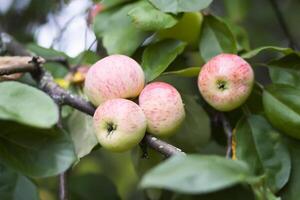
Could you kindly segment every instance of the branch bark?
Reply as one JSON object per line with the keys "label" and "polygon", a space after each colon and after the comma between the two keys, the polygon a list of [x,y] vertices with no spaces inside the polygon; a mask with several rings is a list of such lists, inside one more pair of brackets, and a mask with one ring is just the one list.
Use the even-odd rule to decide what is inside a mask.
{"label": "branch bark", "polygon": [[[54,82],[53,78],[50,73],[45,70],[42,66],[43,62],[39,57],[32,57],[32,59],[29,63],[28,61],[22,64],[18,63],[18,65],[11,65],[4,68],[0,69],[0,75],[7,75],[22,72],[22,73],[27,72],[31,73],[32,78],[37,82],[39,88],[45,92],[57,103],[59,107],[63,105],[68,105],[80,111],[89,115],[93,116],[95,109],[93,105],[82,98],[78,96],[72,94],[62,88]],[[146,141],[147,145],[167,157],[174,155],[180,154],[184,154],[181,150],[165,142],[150,135],[146,134],[143,140]],[[6,47],[8,52],[12,55],[25,56],[32,56],[23,46],[16,41],[9,35],[2,32],[0,36]],[[59,200],[68,200],[67,179],[67,171],[59,175]]]}
{"label": "branch bark", "polygon": [[[45,70],[42,66],[41,60],[36,57],[32,57],[32,62],[34,70],[32,72],[32,66],[28,67],[28,72],[30,72],[34,80],[38,83],[38,87],[49,95],[57,104],[62,105],[68,105],[80,111],[89,115],[93,116],[95,111],[95,107],[89,102],[84,99],[65,90],[55,83],[50,73]],[[169,156],[179,154],[183,154],[183,152],[178,148],[161,140],[150,135],[146,134],[145,139],[149,147],[155,150],[168,157]],[[22,45],[6,34],[5,35],[10,38],[6,40],[9,42],[6,45],[10,54],[15,55],[19,54],[19,56],[33,56],[24,49]],[[14,73],[18,72],[21,68],[21,66],[12,66],[10,70]],[[4,70],[0,69],[0,74],[3,73]],[[21,72],[24,72],[23,68]],[[29,63],[24,63],[27,65]]]}

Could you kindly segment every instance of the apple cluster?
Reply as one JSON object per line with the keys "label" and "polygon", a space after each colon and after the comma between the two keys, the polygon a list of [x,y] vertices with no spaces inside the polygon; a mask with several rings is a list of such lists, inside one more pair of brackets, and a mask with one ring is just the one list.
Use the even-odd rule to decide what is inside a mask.
{"label": "apple cluster", "polygon": [[[100,144],[105,148],[112,151],[119,152],[128,150],[139,143],[147,132],[159,137],[167,137],[173,135],[185,119],[185,111],[183,102],[179,93],[172,85],[162,82],[153,82],[145,86],[145,80],[144,73],[140,65],[136,61],[129,57],[124,55],[111,55],[100,60],[92,66],[90,68],[86,75],[84,89],[85,93],[89,99],[97,108],[93,118],[96,135]],[[202,68],[198,77],[198,88],[203,97],[211,106],[220,111],[230,111],[238,107],[244,103],[250,94],[253,86],[254,78],[254,74],[250,65],[239,56],[232,54],[219,54],[207,62]],[[138,105],[136,102],[138,96]]]}
{"label": "apple cluster", "polygon": [[[180,94],[172,85],[162,82],[153,82],[145,86],[145,79],[143,71],[141,67],[136,61],[125,55],[111,55],[100,60],[90,67],[86,75],[84,89],[85,94],[94,105],[98,106],[94,115],[93,120],[96,135],[99,142],[103,147],[111,151],[120,152],[128,150],[137,145],[143,138],[147,130],[147,132],[159,137],[164,137],[171,136],[181,124],[185,117],[185,112],[183,103]],[[139,104],[135,103],[137,96]]]}

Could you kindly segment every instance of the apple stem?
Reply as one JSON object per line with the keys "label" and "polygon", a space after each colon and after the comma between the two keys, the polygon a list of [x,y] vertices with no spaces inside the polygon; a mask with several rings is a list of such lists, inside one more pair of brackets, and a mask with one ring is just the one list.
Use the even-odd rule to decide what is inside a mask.
{"label": "apple stem", "polygon": [[112,133],[115,129],[116,131],[117,125],[112,122],[108,122],[107,125],[107,127],[108,135],[112,134]]}
{"label": "apple stem", "polygon": [[223,91],[228,88],[226,86],[226,81],[220,80],[217,82],[217,85],[218,89]]}
{"label": "apple stem", "polygon": [[68,196],[67,183],[68,170],[64,172],[59,175],[59,199],[62,200],[68,200]]}

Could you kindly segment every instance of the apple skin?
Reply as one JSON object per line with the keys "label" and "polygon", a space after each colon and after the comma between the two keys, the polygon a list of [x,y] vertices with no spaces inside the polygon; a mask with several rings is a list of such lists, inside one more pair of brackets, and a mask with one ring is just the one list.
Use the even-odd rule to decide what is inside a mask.
{"label": "apple skin", "polygon": [[142,90],[144,86],[145,82],[145,78],[144,73],[140,65],[134,60],[127,56],[123,55],[112,55],[104,58],[100,60],[90,67],[89,71],[87,72],[85,80],[84,91],[88,98],[93,104],[97,106],[109,99],[120,98],[133,98],[138,96]]}
{"label": "apple skin", "polygon": [[123,152],[128,150],[132,148],[138,144],[143,138],[145,134],[147,125],[147,121],[145,115],[139,106],[135,103],[129,100],[123,99],[112,99],[108,100],[98,107],[93,117],[93,122],[97,139],[102,146],[104,148],[113,152]]}
{"label": "apple skin", "polygon": [[185,116],[185,111],[182,99],[179,93],[172,85],[162,82],[154,82],[147,85],[142,91],[139,97],[139,104],[146,116],[147,120],[147,132],[159,137],[167,137],[173,135],[180,126],[184,120]]}
{"label": "apple skin", "polygon": [[181,40],[186,42],[192,47],[196,47],[198,46],[198,42],[201,29],[203,20],[203,15],[199,12],[187,12],[189,13],[184,13],[182,18],[181,18],[177,24],[170,28],[166,29],[164,29],[158,32],[158,37],[162,39],[169,38]]}
{"label": "apple skin", "polygon": [[217,110],[222,111],[230,111],[238,107],[244,103],[251,93],[254,81],[254,73],[251,67],[245,60],[238,56],[233,54],[219,54],[207,62],[202,68],[199,74],[198,79],[198,87],[204,99],[213,107]]}

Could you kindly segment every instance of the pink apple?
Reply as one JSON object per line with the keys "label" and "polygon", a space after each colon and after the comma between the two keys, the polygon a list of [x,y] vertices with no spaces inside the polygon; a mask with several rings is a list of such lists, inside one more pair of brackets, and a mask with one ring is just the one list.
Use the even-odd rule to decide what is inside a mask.
{"label": "pink apple", "polygon": [[97,106],[109,99],[118,98],[133,98],[138,96],[142,90],[144,86],[145,79],[143,71],[140,65],[134,60],[127,56],[123,55],[112,55],[102,59],[91,66],[86,76],[84,89],[85,93],[89,99],[93,104]]}
{"label": "pink apple", "polygon": [[114,152],[122,152],[130,149],[136,145],[141,141],[144,136],[146,131],[147,123],[145,115],[139,106],[135,103],[129,100],[123,99],[112,99],[107,101],[98,107],[94,115],[93,120],[96,136],[98,140],[102,147]]}
{"label": "pink apple", "polygon": [[211,106],[220,111],[229,111],[234,109],[238,107],[246,101],[251,92],[253,86],[254,80],[254,75],[253,71],[251,67],[245,60],[238,56],[233,54],[219,54],[206,63],[202,68],[199,74],[198,79],[198,87],[203,97]]}
{"label": "pink apple", "polygon": [[161,136],[163,137],[172,135],[179,127],[184,120],[185,116],[185,112],[183,103],[181,97],[179,93],[172,85],[162,82],[154,82],[147,85],[142,91],[139,97],[139,104],[146,116],[147,120],[147,131],[152,134],[157,136]]}

